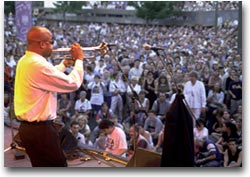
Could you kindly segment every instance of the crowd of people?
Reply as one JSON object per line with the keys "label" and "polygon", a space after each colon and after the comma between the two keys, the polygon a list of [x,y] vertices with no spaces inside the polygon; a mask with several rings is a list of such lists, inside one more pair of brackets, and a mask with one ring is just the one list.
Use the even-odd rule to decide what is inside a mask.
{"label": "crowd of people", "polygon": [[[176,7],[177,8],[182,10],[180,11],[212,11],[216,9],[216,2],[214,1],[182,1],[181,3],[180,1]],[[125,1],[116,2],[104,3],[97,2],[90,6],[93,8],[106,9],[104,8],[111,9],[125,9],[129,10],[131,8],[135,9],[131,6],[127,5],[127,2]],[[218,1],[218,10],[235,10],[239,9],[239,1]]]}
{"label": "crowd of people", "polygon": [[[74,133],[76,140],[102,150],[106,150],[117,155],[129,156],[133,155],[134,141],[140,147],[156,151],[161,153],[164,136],[164,127],[166,114],[174,100],[177,90],[182,91],[195,118],[194,125],[194,134],[196,166],[241,166],[242,109],[242,58],[238,52],[237,33],[238,27],[223,25],[216,31],[214,27],[160,26],[125,25],[115,24],[71,24],[59,22],[51,24],[41,21],[36,25],[45,26],[53,32],[53,48],[68,47],[76,41],[83,47],[97,45],[102,42],[113,43],[117,45],[111,48],[116,58],[109,52],[104,55],[97,54],[92,58],[83,60],[84,74],[84,80],[81,86],[77,91],[69,93],[59,93],[57,99],[57,122],[63,123],[68,130]],[[4,57],[5,65],[4,69],[5,109],[5,122],[8,126],[13,92],[13,87],[16,63],[25,52],[26,44],[17,39],[15,24],[10,24],[6,20],[4,35]],[[157,56],[155,52],[142,48],[145,43],[155,46],[159,46],[165,49],[165,54],[160,52],[163,59]],[[54,65],[61,63],[58,59],[62,53],[53,53],[49,60]],[[73,68],[68,68],[65,73],[70,73]],[[14,124],[17,129],[19,122],[15,120]]]}
{"label": "crowd of people", "polygon": [[[185,1],[183,4],[182,12],[183,11],[212,11],[216,9],[216,3],[215,1]],[[225,2],[227,1],[219,1],[221,2],[217,2],[218,4],[218,10],[235,10],[239,9],[239,1]]]}

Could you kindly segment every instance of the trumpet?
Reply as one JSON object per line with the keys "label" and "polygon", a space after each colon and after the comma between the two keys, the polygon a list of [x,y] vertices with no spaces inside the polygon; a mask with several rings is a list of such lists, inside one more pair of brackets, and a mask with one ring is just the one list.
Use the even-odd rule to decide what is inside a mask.
{"label": "trumpet", "polygon": [[[100,45],[91,47],[82,47],[80,48],[84,51],[93,52],[91,51],[95,52],[94,55],[85,55],[84,58],[91,59],[95,58],[96,56],[96,52],[99,51],[101,55],[102,56],[103,56],[107,53],[108,47],[113,46],[115,45],[111,44],[108,44],[104,42],[103,41]],[[51,51],[54,53],[59,53],[68,52],[72,49],[70,48],[58,48]],[[71,59],[71,56],[65,55],[67,56],[64,56],[60,58],[57,59]]]}
{"label": "trumpet", "polygon": [[[107,48],[108,46],[108,44],[103,42],[103,43],[100,44],[100,45],[92,47],[82,47],[81,49],[84,51],[97,51],[95,50],[99,51],[97,50],[103,50]],[[60,48],[52,50],[52,52],[69,52],[71,48]]]}

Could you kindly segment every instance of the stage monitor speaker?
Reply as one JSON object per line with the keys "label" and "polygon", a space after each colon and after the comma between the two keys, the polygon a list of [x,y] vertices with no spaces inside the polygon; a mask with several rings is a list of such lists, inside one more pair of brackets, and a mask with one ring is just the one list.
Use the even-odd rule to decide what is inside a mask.
{"label": "stage monitor speaker", "polygon": [[160,167],[161,163],[161,154],[155,152],[140,148],[137,148],[136,152],[132,158],[129,161],[126,167]]}

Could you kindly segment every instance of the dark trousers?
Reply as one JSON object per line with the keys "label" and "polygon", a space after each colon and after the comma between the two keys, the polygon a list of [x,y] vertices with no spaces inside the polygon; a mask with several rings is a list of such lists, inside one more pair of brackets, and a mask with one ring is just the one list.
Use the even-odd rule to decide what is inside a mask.
{"label": "dark trousers", "polygon": [[67,167],[67,162],[61,146],[57,130],[54,126],[52,121],[45,121],[47,122],[32,123],[26,122],[22,122],[19,131],[21,141],[31,161],[32,166],[35,167]]}

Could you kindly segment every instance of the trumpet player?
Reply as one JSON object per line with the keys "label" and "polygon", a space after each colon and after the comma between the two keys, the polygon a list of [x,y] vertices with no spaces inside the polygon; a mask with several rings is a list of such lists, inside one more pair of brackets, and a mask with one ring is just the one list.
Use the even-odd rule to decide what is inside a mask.
{"label": "trumpet player", "polygon": [[[67,162],[60,144],[56,130],[52,123],[56,117],[57,103],[57,92],[61,92],[65,93],[72,92],[78,89],[82,83],[83,79],[83,61],[84,55],[83,51],[78,43],[74,43],[71,47],[69,52],[72,56],[72,60],[63,60],[59,65],[54,66],[47,61],[47,58],[51,55],[53,48],[53,43],[52,34],[49,29],[38,26],[34,26],[27,32],[27,49],[23,57],[19,61],[17,65],[15,80],[14,101],[15,114],[21,122],[19,132],[22,143],[31,161],[32,166],[37,167],[63,167],[67,166]],[[74,66],[73,70],[67,75],[64,72],[68,66]]]}

